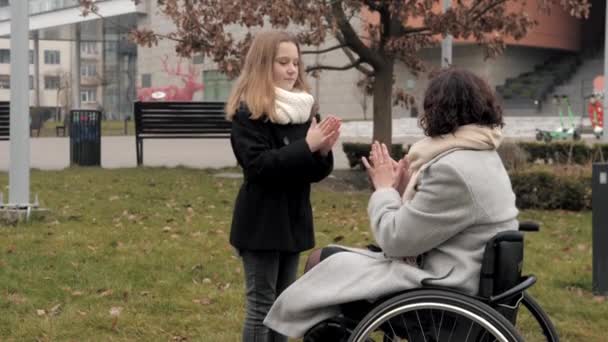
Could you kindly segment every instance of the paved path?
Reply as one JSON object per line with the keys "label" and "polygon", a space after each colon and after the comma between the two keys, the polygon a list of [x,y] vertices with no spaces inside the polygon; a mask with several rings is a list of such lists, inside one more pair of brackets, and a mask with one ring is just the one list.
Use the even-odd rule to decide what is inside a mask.
{"label": "paved path", "polygon": [[[144,141],[144,166],[158,167],[159,166],[174,167],[179,165],[196,168],[211,168],[234,167],[236,163],[228,139],[187,139],[159,140],[151,139]],[[31,168],[44,169],[61,169],[69,167],[69,138],[32,138],[30,142],[31,158]],[[102,151],[101,162],[103,168],[119,168],[136,167],[135,140],[134,136],[119,136],[117,137],[102,137]],[[541,127],[551,129],[559,126],[559,117],[506,117],[505,136],[510,139],[525,140],[533,140],[535,135],[535,127]],[[394,119],[393,128],[394,142],[409,144],[414,142],[422,137],[422,131],[418,126],[415,118]],[[341,138],[345,141],[354,141],[367,142],[371,141],[372,126],[370,121],[355,121],[343,123]],[[6,141],[0,141],[0,171],[8,171],[10,162],[10,143]],[[342,150],[342,142],[338,141],[334,150],[336,169],[347,169],[349,164]],[[584,136],[585,140],[596,141],[591,136]]]}
{"label": "paved path", "polygon": [[[237,165],[228,139],[190,139],[156,140],[144,140],[144,166],[159,166],[174,167],[179,165],[196,168],[212,168],[233,167]],[[31,138],[30,143],[30,165],[32,169],[56,170],[65,168],[69,166],[69,138]],[[121,168],[136,167],[135,138],[131,136],[121,136],[119,137],[102,137],[102,148],[101,163],[103,168]],[[10,143],[6,141],[0,141],[0,171],[8,171],[10,163]],[[336,145],[335,169],[347,169],[348,165],[345,155],[341,151],[341,142]]]}

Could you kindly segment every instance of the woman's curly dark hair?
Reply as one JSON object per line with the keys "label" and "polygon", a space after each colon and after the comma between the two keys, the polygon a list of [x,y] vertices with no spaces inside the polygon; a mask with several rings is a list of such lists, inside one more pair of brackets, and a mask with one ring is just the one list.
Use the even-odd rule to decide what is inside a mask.
{"label": "woman's curly dark hair", "polygon": [[441,71],[432,79],[425,93],[423,104],[424,111],[419,120],[420,125],[423,129],[425,135],[432,137],[452,133],[459,127],[468,124],[476,124],[492,128],[504,126],[501,108],[498,104],[494,93],[488,84],[470,71],[457,68],[448,68]]}

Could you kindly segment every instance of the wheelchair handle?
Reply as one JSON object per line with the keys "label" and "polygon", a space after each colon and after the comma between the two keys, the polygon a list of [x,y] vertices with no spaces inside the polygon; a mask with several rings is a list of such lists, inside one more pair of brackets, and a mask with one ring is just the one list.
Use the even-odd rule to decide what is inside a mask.
{"label": "wheelchair handle", "polygon": [[520,222],[519,223],[519,231],[530,232],[538,232],[540,228],[539,224],[537,222],[531,221],[522,221]]}
{"label": "wheelchair handle", "polygon": [[489,303],[494,303],[514,296],[524,291],[536,283],[536,277],[532,275],[525,277],[524,281],[504,292],[489,298]]}

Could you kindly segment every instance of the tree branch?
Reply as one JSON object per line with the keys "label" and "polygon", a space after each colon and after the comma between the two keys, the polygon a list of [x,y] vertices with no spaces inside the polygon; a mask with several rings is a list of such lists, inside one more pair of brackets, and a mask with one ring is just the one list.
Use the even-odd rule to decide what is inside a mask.
{"label": "tree branch", "polygon": [[334,1],[331,5],[333,14],[339,29],[343,35],[344,41],[361,59],[363,61],[371,65],[374,69],[382,67],[382,59],[371,49],[364,44],[358,36],[349,22],[347,21],[343,10],[341,1]]}
{"label": "tree branch", "polygon": [[363,63],[362,59],[358,59],[353,63],[340,67],[335,66],[321,65],[319,64],[307,67],[305,71],[309,72],[317,70],[334,70],[341,71],[350,69],[356,67],[362,63]]}
{"label": "tree branch", "polygon": [[498,0],[497,2],[491,3],[483,9],[476,14],[472,19],[472,23],[476,21],[487,12],[496,7],[506,2],[508,0]]}
{"label": "tree branch", "polygon": [[[369,77],[374,75],[374,71],[369,69],[360,64],[355,67],[355,68],[362,73]],[[344,53],[349,59],[353,64],[357,62],[357,60],[350,49],[347,47],[342,48],[342,49]],[[340,34],[336,34],[336,38],[342,45],[346,45],[344,42],[344,38]]]}
{"label": "tree branch", "polygon": [[325,53],[342,48],[346,47],[348,45],[344,44],[340,44],[323,50],[312,50],[302,51],[301,53],[302,55],[309,54],[321,54]]}

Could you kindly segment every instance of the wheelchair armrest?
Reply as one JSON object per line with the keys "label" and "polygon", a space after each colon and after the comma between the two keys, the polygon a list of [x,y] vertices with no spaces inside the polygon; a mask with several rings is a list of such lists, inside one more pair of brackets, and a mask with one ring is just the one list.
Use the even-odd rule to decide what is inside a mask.
{"label": "wheelchair armrest", "polygon": [[535,232],[539,231],[540,227],[538,223],[537,222],[529,221],[523,221],[519,222],[519,231],[530,232]]}
{"label": "wheelchair armrest", "polygon": [[532,275],[523,277],[524,280],[515,286],[497,295],[489,297],[489,304],[495,303],[514,296],[524,291],[536,283],[536,277]]}

